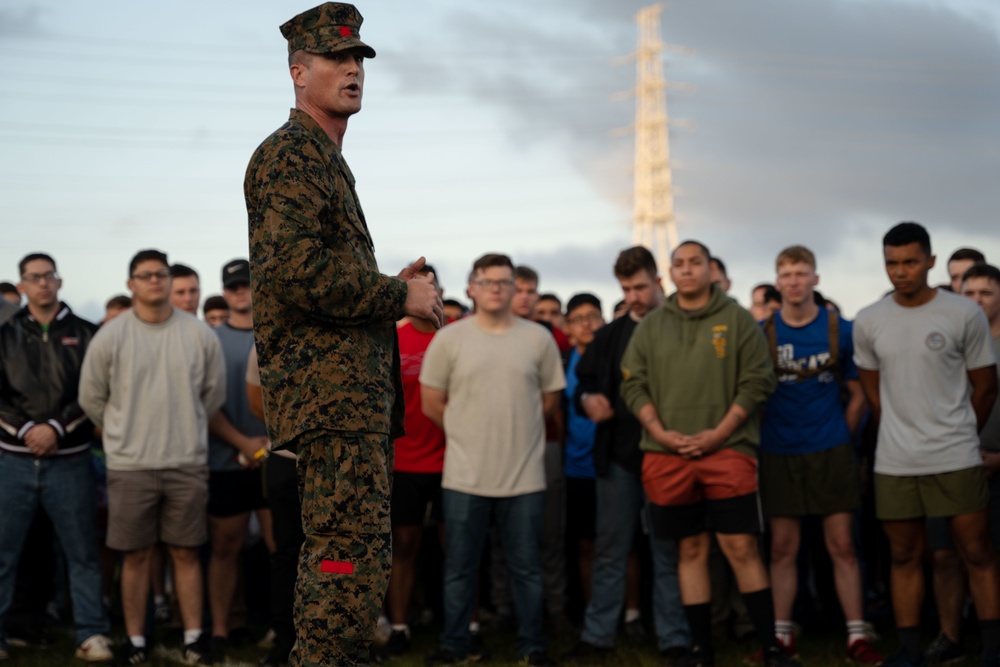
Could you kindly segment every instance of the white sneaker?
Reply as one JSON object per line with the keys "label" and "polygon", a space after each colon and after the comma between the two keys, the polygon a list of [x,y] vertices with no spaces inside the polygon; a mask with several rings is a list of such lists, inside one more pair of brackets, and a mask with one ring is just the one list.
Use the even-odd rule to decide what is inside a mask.
{"label": "white sneaker", "polygon": [[76,651],[75,656],[89,662],[104,662],[109,661],[113,658],[113,654],[111,650],[109,640],[106,636],[98,634],[90,637],[81,644]]}

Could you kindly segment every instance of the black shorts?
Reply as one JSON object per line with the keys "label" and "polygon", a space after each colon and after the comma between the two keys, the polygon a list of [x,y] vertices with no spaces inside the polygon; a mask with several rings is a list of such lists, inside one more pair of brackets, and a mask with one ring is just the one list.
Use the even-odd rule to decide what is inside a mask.
{"label": "black shorts", "polygon": [[706,500],[686,505],[664,506],[649,504],[649,518],[652,534],[659,538],[679,539],[696,535],[706,531],[725,534],[761,534],[763,525],[762,511],[758,494],[756,492],[731,498]]}
{"label": "black shorts", "polygon": [[568,540],[572,543],[584,540],[594,540],[596,535],[596,481],[592,479],[585,479],[568,477],[565,479],[566,485],[566,532]]}
{"label": "black shorts", "polygon": [[441,490],[442,475],[438,473],[420,473],[394,472],[391,496],[391,525],[396,526],[422,526],[428,519],[435,523],[440,523],[442,519]]}
{"label": "black shorts", "polygon": [[230,517],[267,507],[264,497],[261,468],[251,470],[229,471],[210,471],[209,480],[209,490],[208,515],[218,517]]}

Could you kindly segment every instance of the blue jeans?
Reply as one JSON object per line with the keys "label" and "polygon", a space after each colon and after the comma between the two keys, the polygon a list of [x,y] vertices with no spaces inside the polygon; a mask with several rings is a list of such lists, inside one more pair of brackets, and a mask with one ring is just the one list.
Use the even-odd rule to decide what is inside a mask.
{"label": "blue jeans", "polygon": [[89,452],[63,457],[34,458],[0,451],[0,565],[0,639],[13,597],[17,568],[26,535],[39,506],[49,517],[67,562],[77,644],[96,634],[107,634],[110,628],[101,600],[102,581],[97,544],[95,486]]}
{"label": "blue jeans", "polygon": [[[624,600],[628,557],[632,547],[637,516],[644,506],[644,496],[640,477],[610,462],[608,472],[596,477],[597,520],[592,581],[592,598],[586,610],[581,640],[594,645],[609,648],[613,647]],[[677,571],[678,558],[676,541],[669,539],[659,539],[649,535],[654,579],[653,603],[654,623],[659,649],[690,645],[690,635],[680,596]]]}
{"label": "blue jeans", "polygon": [[468,654],[471,639],[468,628],[475,607],[479,566],[490,522],[491,512],[495,514],[508,566],[512,575],[514,608],[518,619],[516,647],[519,656],[546,649],[546,640],[543,630],[543,593],[540,545],[545,493],[541,492],[498,498],[480,496],[444,489],[441,494],[445,529],[444,623],[441,639],[441,649],[463,655]]}

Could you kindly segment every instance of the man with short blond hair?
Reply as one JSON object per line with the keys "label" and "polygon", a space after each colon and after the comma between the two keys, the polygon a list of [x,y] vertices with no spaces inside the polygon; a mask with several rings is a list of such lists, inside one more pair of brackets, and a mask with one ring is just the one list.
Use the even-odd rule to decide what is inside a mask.
{"label": "man with short blond hair", "polygon": [[[816,303],[813,290],[819,281],[814,253],[802,245],[783,248],[776,260],[776,286],[782,297],[782,308],[763,322],[779,384],[766,405],[761,431],[760,482],[763,509],[771,527],[771,581],[775,610],[775,635],[790,655],[797,655],[791,614],[798,583],[797,566],[802,516],[820,516],[826,545],[832,561],[836,589],[847,624],[847,658],[861,664],[880,664],[884,658],[873,649],[865,634],[860,568],[852,538],[853,514],[861,505],[860,477],[852,442],[866,407],[854,362],[851,323]],[[841,400],[842,389],[849,398],[845,407]]]}

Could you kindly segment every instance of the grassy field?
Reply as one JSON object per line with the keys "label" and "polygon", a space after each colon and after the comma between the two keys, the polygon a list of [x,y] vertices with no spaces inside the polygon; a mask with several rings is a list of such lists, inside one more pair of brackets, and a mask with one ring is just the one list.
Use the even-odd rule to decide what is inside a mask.
{"label": "grassy field", "polygon": [[[85,665],[73,657],[74,645],[66,629],[53,633],[54,645],[44,648],[11,647],[10,659],[2,664],[6,667],[52,667],[64,665]],[[846,662],[840,627],[823,634],[806,634],[799,639],[800,660],[804,667],[843,667]],[[659,667],[662,662],[652,640],[633,642],[621,638],[615,657],[603,664],[625,667]],[[438,627],[416,629],[413,638],[413,647],[407,655],[384,662],[387,667],[422,667],[424,657],[436,649]],[[716,664],[721,667],[746,665],[746,659],[755,649],[753,642],[737,642],[719,638],[716,643]],[[485,640],[493,655],[488,664],[503,667],[518,665],[514,651],[513,636],[509,633],[485,634]],[[180,659],[180,636],[167,635],[164,642],[155,646],[150,664],[164,667],[183,664]],[[268,653],[252,644],[229,650],[225,664],[231,667],[253,667]],[[552,639],[549,652],[556,659],[574,645],[575,639],[569,635]],[[967,643],[972,652],[966,660],[952,664],[956,667],[979,665],[978,653],[979,639],[971,636]],[[888,655],[895,649],[894,634],[890,628],[880,628],[887,637],[875,643],[878,648]],[[253,636],[258,637],[264,633],[260,630]]]}

